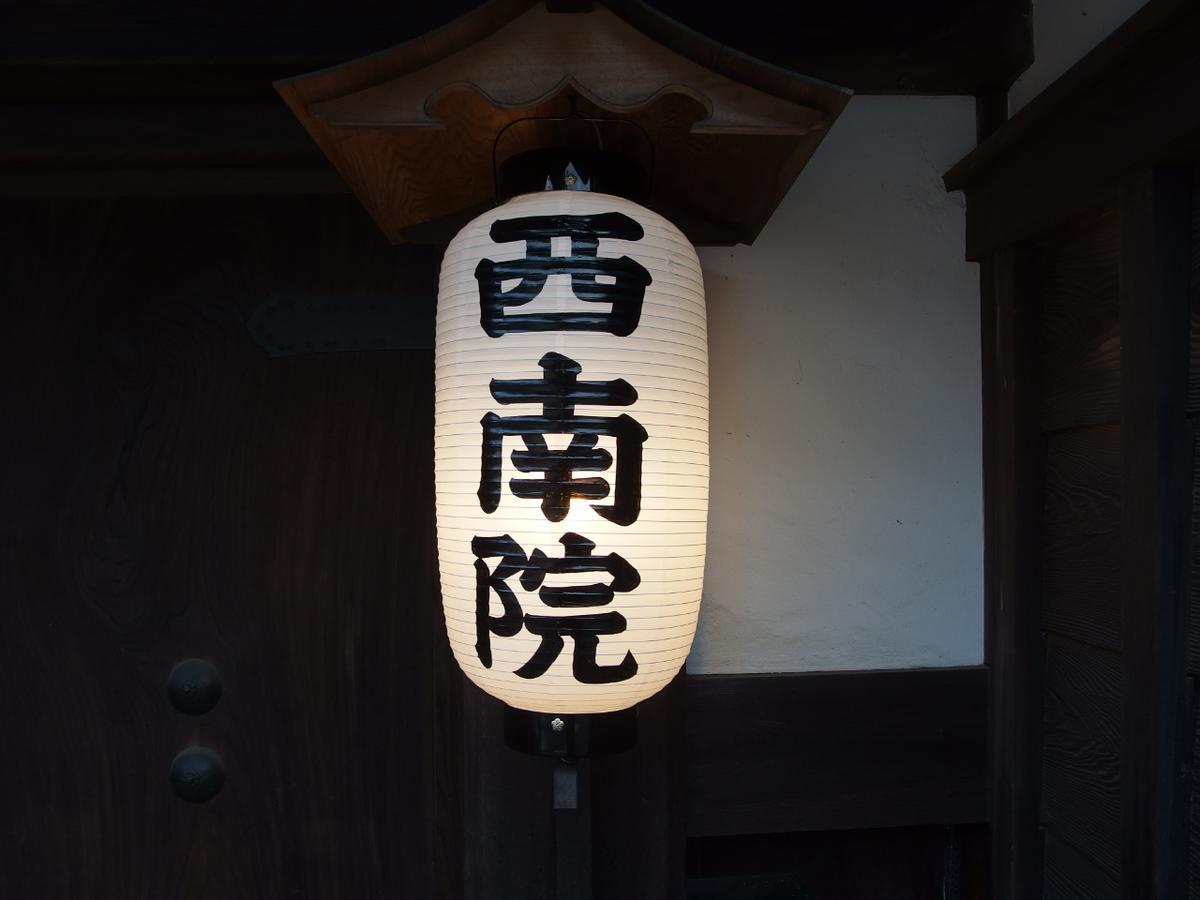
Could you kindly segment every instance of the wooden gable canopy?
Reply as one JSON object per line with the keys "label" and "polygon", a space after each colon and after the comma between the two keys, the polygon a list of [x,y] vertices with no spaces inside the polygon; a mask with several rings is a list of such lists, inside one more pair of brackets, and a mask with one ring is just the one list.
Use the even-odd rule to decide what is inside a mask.
{"label": "wooden gable canopy", "polygon": [[496,165],[516,152],[555,145],[553,129],[505,130],[519,120],[550,122],[573,116],[631,122],[650,144],[650,206],[675,222],[695,244],[752,243],[848,100],[850,91],[781,70],[729,50],[636,3],[614,2],[564,14],[528,0],[494,0],[446,27],[392,49],[315,73],[277,82],[279,93],[391,241],[440,240],[496,200]]}

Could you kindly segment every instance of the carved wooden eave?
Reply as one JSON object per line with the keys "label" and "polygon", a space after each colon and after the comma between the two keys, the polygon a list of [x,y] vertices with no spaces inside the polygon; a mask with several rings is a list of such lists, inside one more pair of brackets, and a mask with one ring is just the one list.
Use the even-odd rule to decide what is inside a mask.
{"label": "carved wooden eave", "polygon": [[[723,47],[634,2],[595,4],[588,12],[553,12],[527,0],[494,0],[448,26],[404,45],[326,70],[278,82],[277,90],[391,241],[446,239],[461,224],[496,201],[497,137],[517,119],[549,119],[575,113],[627,120],[640,127],[653,147],[649,205],[676,223],[695,244],[752,243],[850,97],[850,91],[766,65]],[[552,139],[532,129],[504,147],[504,153],[537,148]]]}

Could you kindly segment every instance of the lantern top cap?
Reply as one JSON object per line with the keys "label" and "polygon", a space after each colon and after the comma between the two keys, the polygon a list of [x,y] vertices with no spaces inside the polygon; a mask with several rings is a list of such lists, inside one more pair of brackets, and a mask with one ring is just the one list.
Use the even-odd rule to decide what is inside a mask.
{"label": "lantern top cap", "polygon": [[509,158],[525,151],[579,146],[634,157],[649,173],[648,205],[674,221],[695,244],[749,243],[755,238],[850,97],[850,91],[755,60],[712,41],[633,0],[611,0],[603,4],[493,0],[450,24],[402,45],[325,70],[277,82],[278,91],[391,241],[440,240],[497,199],[497,170]]}

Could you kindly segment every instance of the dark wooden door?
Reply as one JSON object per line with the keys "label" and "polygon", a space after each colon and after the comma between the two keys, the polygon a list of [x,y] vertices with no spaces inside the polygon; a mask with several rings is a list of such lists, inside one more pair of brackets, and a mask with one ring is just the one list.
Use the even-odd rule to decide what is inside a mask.
{"label": "dark wooden door", "polygon": [[[437,596],[432,523],[432,354],[428,347],[438,254],[430,249],[389,247],[351,198],[233,198],[7,201],[3,225],[3,465],[0,469],[0,554],[2,703],[0,896],[86,900],[106,898],[422,898],[456,895],[459,824],[451,735],[460,682],[445,647]],[[219,672],[223,696],[206,715],[181,714],[164,691],[172,666],[188,657],[209,660]],[[218,753],[227,775],[213,799],[197,804],[176,797],[168,777],[176,753],[197,745]]]}

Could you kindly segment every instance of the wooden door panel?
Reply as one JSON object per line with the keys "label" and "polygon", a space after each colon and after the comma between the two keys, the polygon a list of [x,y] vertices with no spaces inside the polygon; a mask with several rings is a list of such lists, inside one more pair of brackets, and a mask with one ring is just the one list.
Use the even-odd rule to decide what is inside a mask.
{"label": "wooden door panel", "polygon": [[[19,411],[9,429],[0,571],[8,622],[0,662],[9,684],[3,714],[17,740],[4,742],[5,850],[2,872],[17,896],[54,898],[429,897],[453,882],[455,780],[444,776],[454,729],[436,701],[457,690],[438,611],[432,527],[432,353],[426,349],[269,357],[246,328],[257,307],[271,297],[377,296],[395,303],[431,303],[436,253],[388,246],[346,197],[124,202],[108,204],[30,203],[10,217],[17,248],[5,270],[6,317],[19,335],[5,373],[6,407]],[[163,688],[173,664],[190,656],[211,660],[221,674],[223,697],[205,716],[186,716],[169,705]],[[217,751],[228,774],[222,791],[205,804],[188,803],[174,795],[167,776],[175,753],[197,743]]]}

